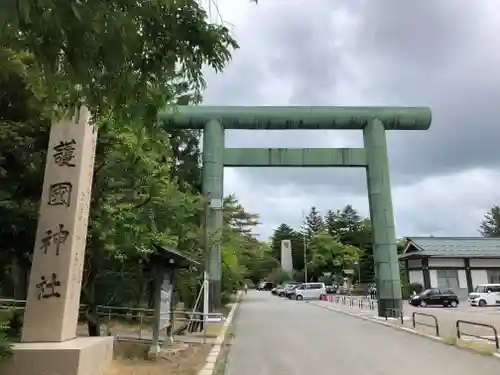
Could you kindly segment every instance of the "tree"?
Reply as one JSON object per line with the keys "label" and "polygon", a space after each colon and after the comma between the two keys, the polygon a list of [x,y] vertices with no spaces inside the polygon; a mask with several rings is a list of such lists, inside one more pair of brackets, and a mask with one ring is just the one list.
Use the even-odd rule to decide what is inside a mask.
{"label": "tree", "polygon": [[346,205],[339,214],[339,223],[341,234],[356,232],[359,228],[361,224],[362,219],[356,210],[350,205]]}
{"label": "tree", "polygon": [[200,90],[204,85],[202,68],[207,65],[219,72],[230,58],[230,50],[239,47],[226,27],[209,22],[206,12],[196,0],[189,0],[180,2],[169,0],[138,1],[132,0],[111,1],[90,0],[70,2],[18,0],[3,3],[0,22],[2,33],[1,43],[17,51],[27,51],[34,56],[34,63],[30,67],[40,79],[32,84],[48,103],[47,110],[55,105],[60,108],[82,102],[88,106],[92,113],[100,118],[155,120],[158,109],[168,107],[181,93],[192,101],[199,101]]}
{"label": "tree", "polygon": [[340,212],[339,210],[335,211],[331,210],[328,210],[326,215],[325,218],[325,228],[331,236],[335,236],[340,235],[342,225],[340,221]]}
{"label": "tree", "polygon": [[316,233],[322,232],[325,228],[324,222],[322,217],[315,207],[312,207],[310,212],[308,215],[305,219],[305,228],[307,235],[309,239]]}
{"label": "tree", "polygon": [[500,237],[500,206],[493,206],[484,216],[484,220],[481,221],[479,231],[483,237]]}
{"label": "tree", "polygon": [[316,279],[320,277],[326,272],[331,272],[332,274],[341,275],[344,270],[348,268],[353,268],[354,261],[359,261],[362,252],[359,248],[349,245],[343,244],[338,237],[332,237],[328,232],[324,231],[325,232],[316,233],[311,240],[310,245],[310,251],[311,255],[308,261],[308,270],[312,276]]}
{"label": "tree", "polygon": [[0,49],[0,129],[0,267],[4,277],[1,283],[2,292],[20,299],[26,299],[28,277],[31,263],[30,258],[33,248],[44,172],[45,156],[49,132],[49,121],[42,115],[43,109],[39,98],[29,89],[28,74],[26,66],[32,59],[28,54]]}
{"label": "tree", "polygon": [[249,234],[255,226],[260,225],[259,219],[259,215],[249,213],[245,211],[243,207],[238,201],[234,194],[224,197],[223,206],[224,221],[234,230],[240,233],[245,233]]}
{"label": "tree", "polygon": [[[219,71],[230,58],[229,51],[237,46],[226,28],[208,22],[205,12],[196,1],[188,1],[180,5],[170,0],[102,2],[95,0],[62,3],[45,0],[35,2],[20,0],[1,3],[0,70],[0,178],[0,226],[2,285],[25,295],[40,199],[50,118],[61,114],[73,105],[82,103],[88,106],[100,126],[94,174],[83,284],[82,302],[88,306],[87,317],[90,335],[100,335],[99,322],[96,305],[112,303],[129,306],[142,306],[151,287],[150,260],[158,244],[175,247],[197,260],[202,260],[200,219],[204,200],[200,195],[199,132],[173,129],[156,121],[157,110],[179,104],[199,103],[203,84],[202,67],[207,65]],[[223,248],[226,292],[232,291],[246,270],[238,257],[240,247],[253,248],[261,246],[244,233],[232,231],[234,235]],[[200,270],[180,271],[182,299],[188,302],[199,287]]]}

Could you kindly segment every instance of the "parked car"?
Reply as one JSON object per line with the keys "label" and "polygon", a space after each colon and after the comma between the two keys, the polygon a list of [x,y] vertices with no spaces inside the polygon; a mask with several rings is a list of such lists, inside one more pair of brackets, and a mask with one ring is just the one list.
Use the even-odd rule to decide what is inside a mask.
{"label": "parked car", "polygon": [[478,306],[482,307],[496,305],[500,303],[500,284],[483,284],[476,286],[473,292],[469,294],[468,301],[471,306]]}
{"label": "parked car", "polygon": [[451,290],[443,291],[433,288],[432,289],[428,289],[421,293],[421,294],[410,297],[409,303],[414,306],[426,307],[427,306],[436,306],[451,307],[455,308],[458,306],[459,302],[458,296]]}
{"label": "parked car", "polygon": [[332,294],[337,292],[339,286],[335,284],[331,285],[327,285],[325,286],[326,290],[326,291],[328,294]]}
{"label": "parked car", "polygon": [[326,288],[324,283],[315,282],[317,283],[306,283],[302,284],[296,288],[295,288],[294,292],[296,300],[302,300],[319,299],[321,295],[326,295]]}
{"label": "parked car", "polygon": [[270,291],[274,288],[274,284],[271,282],[262,282],[257,286],[257,290],[262,291]]}
{"label": "parked car", "polygon": [[271,294],[276,295],[278,294],[278,289],[280,289],[284,287],[282,286],[284,285],[280,284],[275,287],[271,289]]}
{"label": "parked car", "polygon": [[277,295],[281,297],[285,297],[288,290],[289,292],[294,286],[302,284],[299,282],[286,282],[288,283],[284,283],[281,287],[277,288],[276,293]]}
{"label": "parked car", "polygon": [[299,287],[300,287],[301,284],[294,284],[285,289],[285,296],[290,299],[294,299],[295,295],[295,289]]}

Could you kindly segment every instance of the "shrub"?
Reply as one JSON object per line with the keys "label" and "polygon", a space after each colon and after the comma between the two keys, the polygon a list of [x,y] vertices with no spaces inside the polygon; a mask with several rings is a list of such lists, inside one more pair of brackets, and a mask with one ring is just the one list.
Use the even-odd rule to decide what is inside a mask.
{"label": "shrub", "polygon": [[10,329],[8,322],[0,322],[0,363],[2,363],[9,359],[12,355],[12,345],[11,340],[8,335],[8,332]]}
{"label": "shrub", "polygon": [[275,284],[279,284],[291,280],[291,276],[286,272],[280,268],[276,268],[272,270],[267,279]]}

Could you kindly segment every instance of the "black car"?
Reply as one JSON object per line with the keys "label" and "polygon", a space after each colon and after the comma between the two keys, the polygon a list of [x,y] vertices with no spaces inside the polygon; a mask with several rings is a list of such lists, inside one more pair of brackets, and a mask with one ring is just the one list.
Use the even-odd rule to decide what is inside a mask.
{"label": "black car", "polygon": [[338,288],[338,285],[334,284],[332,285],[326,285],[326,291],[328,294],[332,294],[337,292]]}
{"label": "black car", "polygon": [[458,296],[451,290],[443,291],[433,288],[426,290],[419,295],[415,295],[410,298],[409,303],[414,306],[426,307],[427,306],[436,306],[451,307],[455,308],[458,306],[459,302]]}
{"label": "black car", "polygon": [[274,283],[270,282],[262,282],[258,285],[257,290],[262,291],[271,291],[274,287],[275,286]]}

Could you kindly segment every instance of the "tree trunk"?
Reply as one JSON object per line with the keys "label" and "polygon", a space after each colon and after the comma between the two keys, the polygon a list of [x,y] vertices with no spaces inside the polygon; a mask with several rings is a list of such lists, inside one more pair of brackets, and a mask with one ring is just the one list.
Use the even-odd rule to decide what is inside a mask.
{"label": "tree trunk", "polygon": [[86,284],[83,289],[83,294],[85,298],[84,302],[87,306],[87,311],[86,309],[85,316],[87,321],[88,331],[89,336],[93,337],[97,336],[101,336],[99,317],[97,313],[96,289],[95,287],[96,279],[98,268],[94,261],[93,262],[91,258],[88,264],[88,270],[87,268],[88,276],[86,282]]}

